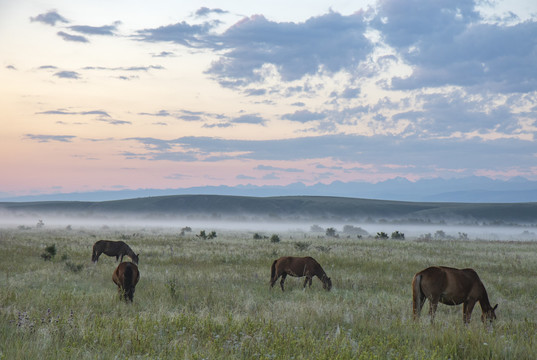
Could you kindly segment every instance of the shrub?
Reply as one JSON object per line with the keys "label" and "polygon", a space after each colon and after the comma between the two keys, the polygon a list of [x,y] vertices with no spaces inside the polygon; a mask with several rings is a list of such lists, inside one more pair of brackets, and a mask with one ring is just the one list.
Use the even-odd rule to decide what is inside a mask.
{"label": "shrub", "polygon": [[294,243],[295,248],[300,251],[304,251],[308,249],[309,248],[311,244],[308,242],[301,242],[299,241]]}
{"label": "shrub", "polygon": [[83,264],[77,264],[73,263],[70,261],[66,261],[65,264],[66,268],[71,271],[75,273],[76,273],[80,272],[83,268]]}
{"label": "shrub", "polygon": [[280,238],[277,234],[273,234],[270,239],[271,242],[274,243],[278,243],[280,242]]}
{"label": "shrub", "polygon": [[56,254],[56,249],[55,244],[51,245],[46,247],[44,252],[41,255],[41,256],[45,261],[52,260],[52,259]]}
{"label": "shrub", "polygon": [[389,238],[388,234],[384,232],[377,232],[377,236],[376,234],[375,239],[385,240]]}
{"label": "shrub", "polygon": [[400,231],[396,231],[391,234],[391,238],[397,240],[404,240],[405,238],[405,237],[404,233],[398,232]]}

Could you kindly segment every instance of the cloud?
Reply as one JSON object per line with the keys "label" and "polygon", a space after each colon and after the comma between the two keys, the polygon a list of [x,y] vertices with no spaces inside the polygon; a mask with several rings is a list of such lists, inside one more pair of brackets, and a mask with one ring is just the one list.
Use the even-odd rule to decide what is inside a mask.
{"label": "cloud", "polygon": [[260,15],[253,16],[242,20],[231,27],[217,38],[219,48],[226,51],[218,60],[214,62],[208,72],[221,80],[232,79],[239,79],[247,83],[260,80],[259,70],[266,64],[273,64],[284,81],[290,81],[299,79],[306,75],[314,75],[323,71],[333,73],[344,69],[353,70],[359,62],[365,59],[372,49],[372,43],[364,35],[367,25],[360,13],[344,16],[338,13],[331,12],[321,16],[313,17],[302,23],[271,21]]}
{"label": "cloud", "polygon": [[326,115],[321,113],[315,113],[311,112],[308,110],[299,110],[292,114],[286,114],[282,116],[283,119],[298,122],[305,123],[311,121],[322,120],[326,118]]}
{"label": "cloud", "polygon": [[381,31],[387,44],[395,48],[403,58],[413,69],[410,77],[397,77],[392,82],[393,88],[405,90],[452,85],[468,87],[476,91],[482,89],[503,93],[537,91],[537,46],[533,40],[537,29],[537,21],[531,20],[511,25],[484,22],[480,14],[475,11],[475,2],[459,0],[434,2],[385,0],[379,3],[378,14],[372,24]]}
{"label": "cloud", "polygon": [[42,135],[30,134],[26,134],[24,137],[27,139],[43,143],[46,142],[54,142],[52,141],[61,142],[71,142],[77,136],[67,135]]}
{"label": "cloud", "polygon": [[72,35],[64,32],[62,31],[60,31],[56,34],[61,37],[66,41],[78,42],[85,43],[89,43],[89,40],[83,36],[76,35]]}
{"label": "cloud", "polygon": [[304,172],[304,170],[295,168],[283,168],[270,166],[264,165],[259,165],[253,169],[256,169],[254,170],[271,171],[278,171],[294,173],[300,172]]}
{"label": "cloud", "polygon": [[205,17],[211,14],[220,14],[218,15],[229,13],[219,8],[215,8],[211,9],[206,7],[202,7],[198,9],[195,14],[198,17]]}
{"label": "cloud", "polygon": [[403,139],[397,136],[378,135],[374,136],[340,135],[324,135],[290,139],[268,140],[232,140],[209,137],[185,137],[169,140],[150,138],[132,138],[128,140],[140,142],[148,151],[137,156],[153,161],[165,159],[173,161],[198,161],[202,159],[216,159],[219,154],[230,154],[227,158],[261,161],[277,160],[282,161],[299,161],[328,159],[332,162],[345,162],[367,164],[404,166],[407,171],[433,173],[437,169],[487,169],[526,168],[535,166],[535,152],[527,151],[532,141],[521,141],[514,139],[504,139],[481,141],[456,138],[432,139],[424,139],[418,136],[409,136]]}
{"label": "cloud", "polygon": [[153,54],[152,57],[170,57],[174,56],[174,53],[173,52],[163,51],[157,54]]}
{"label": "cloud", "polygon": [[115,31],[117,31],[117,26],[122,23],[118,21],[112,25],[108,25],[96,27],[93,26],[81,25],[70,26],[69,28],[73,31],[87,35],[100,35],[111,36],[115,35]]}
{"label": "cloud", "polygon": [[151,70],[163,70],[164,68],[163,66],[159,65],[151,65],[147,66],[142,66],[120,67],[104,67],[88,66],[83,68],[85,70],[110,71],[116,71],[143,72],[147,72]]}
{"label": "cloud", "polygon": [[110,115],[107,111],[100,110],[80,111],[80,112],[69,111],[61,109],[57,109],[59,110],[49,110],[35,113],[37,114],[52,115],[97,115],[103,117],[110,117]]}
{"label": "cloud", "polygon": [[210,30],[217,24],[206,22],[202,24],[191,25],[183,21],[172,25],[164,26],[158,28],[138,30],[136,33],[135,38],[141,41],[152,42],[170,42],[183,45],[189,47],[199,47],[206,46],[207,42],[206,38]]}
{"label": "cloud", "polygon": [[231,122],[237,124],[250,124],[265,125],[266,121],[265,119],[257,115],[251,114],[246,114],[248,115],[243,115],[232,119]]}
{"label": "cloud", "polygon": [[39,22],[53,26],[55,26],[57,22],[68,23],[70,22],[56,12],[55,10],[52,10],[48,12],[43,14],[40,14],[35,17],[31,17],[30,20],[33,22]]}
{"label": "cloud", "polygon": [[54,74],[54,76],[56,76],[60,78],[69,79],[78,79],[80,78],[80,74],[74,71],[59,71]]}

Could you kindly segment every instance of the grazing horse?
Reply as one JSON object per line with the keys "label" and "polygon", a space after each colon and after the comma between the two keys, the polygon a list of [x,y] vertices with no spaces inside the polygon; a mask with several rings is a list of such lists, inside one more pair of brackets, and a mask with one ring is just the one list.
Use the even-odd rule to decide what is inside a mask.
{"label": "grazing horse", "polygon": [[323,288],[329,291],[332,286],[331,279],[326,274],[319,263],[311,257],[281,257],[274,261],[271,267],[271,279],[270,284],[272,288],[279,277],[281,276],[281,281],[280,283],[282,291],[284,291],[284,284],[286,276],[289,275],[296,277],[300,277],[305,276],[304,287],[305,288],[307,283],[311,287],[313,277],[316,276],[323,282]]}
{"label": "grazing horse", "polygon": [[139,280],[140,275],[138,268],[134,263],[130,262],[121,262],[118,266],[113,273],[112,281],[118,286],[118,290],[120,297],[123,296],[126,302],[128,300],[132,302],[135,290],[135,287]]}
{"label": "grazing horse", "polygon": [[491,322],[496,318],[495,311],[498,305],[496,304],[493,308],[490,304],[487,292],[477,273],[472,269],[457,269],[449,267],[435,266],[423,270],[415,274],[412,283],[413,305],[413,315],[414,319],[419,318],[421,310],[426,299],[429,299],[430,305],[431,324],[434,320],[435,314],[439,302],[448,305],[458,305],[463,304],[463,322],[467,325],[470,321],[471,315],[476,302],[479,302],[482,310],[481,320],[485,323],[486,319]]}
{"label": "grazing horse", "polygon": [[138,258],[139,254],[135,254],[129,246],[125,242],[121,241],[99,240],[93,245],[92,258],[92,262],[97,263],[99,256],[103,253],[109,256],[116,256],[116,261],[120,260],[121,263],[124,256],[127,255],[130,257],[135,264],[138,264]]}

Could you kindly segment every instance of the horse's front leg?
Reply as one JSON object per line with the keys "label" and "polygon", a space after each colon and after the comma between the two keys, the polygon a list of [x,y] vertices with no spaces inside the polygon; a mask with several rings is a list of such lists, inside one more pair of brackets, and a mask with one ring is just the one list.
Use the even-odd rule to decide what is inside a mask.
{"label": "horse's front leg", "polygon": [[304,282],[303,287],[305,290],[307,283],[308,285],[308,281],[311,288],[311,278],[307,276],[306,275]]}
{"label": "horse's front leg", "polygon": [[475,300],[469,300],[463,303],[463,320],[464,324],[468,325],[470,321],[472,312],[476,302]]}
{"label": "horse's front leg", "polygon": [[123,258],[125,254],[121,254],[120,262],[123,262]]}

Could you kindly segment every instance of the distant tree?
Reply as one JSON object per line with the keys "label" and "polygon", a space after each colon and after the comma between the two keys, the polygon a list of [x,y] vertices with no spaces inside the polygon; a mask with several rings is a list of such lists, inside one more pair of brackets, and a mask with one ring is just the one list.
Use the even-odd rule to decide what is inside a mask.
{"label": "distant tree", "polygon": [[342,232],[347,235],[355,235],[359,238],[363,237],[364,236],[368,236],[369,234],[367,231],[360,227],[356,227],[351,225],[345,225]]}
{"label": "distant tree", "polygon": [[197,235],[196,236],[196,237],[204,239],[207,239],[207,235],[205,231],[206,230],[201,230],[199,234]]}
{"label": "distant tree", "polygon": [[445,239],[447,238],[446,234],[443,230],[439,230],[435,232],[434,237],[436,240],[440,240]]}
{"label": "distant tree", "polygon": [[336,230],[336,229],[331,227],[326,229],[326,236],[331,237],[337,237]]}
{"label": "distant tree", "polygon": [[468,240],[468,235],[469,234],[460,232],[458,233],[459,237],[459,240]]}
{"label": "distant tree", "polygon": [[217,237],[217,235],[215,231],[211,231],[211,234],[210,232],[208,236],[207,234],[207,238],[209,239],[213,239]]}
{"label": "distant tree", "polygon": [[310,227],[310,232],[321,232],[321,233],[325,231],[323,228],[318,225],[315,224]]}
{"label": "distant tree", "polygon": [[391,238],[397,240],[404,240],[405,238],[405,237],[404,233],[398,232],[400,231],[396,231],[391,234]]}
{"label": "distant tree", "polygon": [[44,227],[45,224],[44,224],[43,220],[39,220],[36,225],[37,228],[40,228]]}
{"label": "distant tree", "polygon": [[278,243],[280,242],[280,238],[277,234],[273,234],[270,239],[271,242],[274,243]]}

